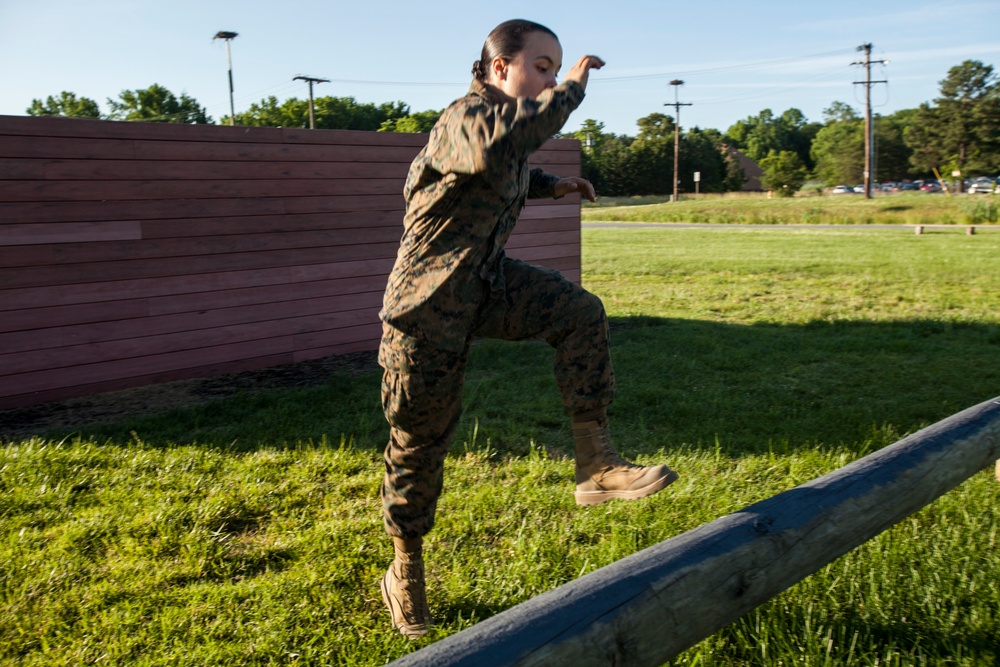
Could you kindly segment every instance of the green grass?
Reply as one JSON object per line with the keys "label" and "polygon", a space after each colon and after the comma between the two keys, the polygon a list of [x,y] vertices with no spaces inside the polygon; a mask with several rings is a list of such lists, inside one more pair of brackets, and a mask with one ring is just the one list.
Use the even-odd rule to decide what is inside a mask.
{"label": "green grass", "polygon": [[601,198],[595,203],[583,202],[582,217],[584,221],[668,222],[724,224],[900,224],[920,225],[941,224],[986,224],[1000,222],[1000,198],[988,195],[964,195],[949,197],[942,194],[914,193],[880,194],[869,200],[860,195],[831,195],[768,199],[762,194],[731,193],[724,195],[686,195],[674,204],[664,197]]}
{"label": "green grass", "polygon": [[[449,458],[438,524],[428,539],[427,558],[432,610],[439,628],[414,645],[392,631],[375,583],[392,556],[381,526],[378,489],[386,430],[378,407],[379,375],[333,376],[325,386],[240,396],[200,406],[8,442],[0,452],[0,663],[12,665],[379,665],[648,546],[810,480],[1000,392],[1000,232],[967,236],[959,229],[924,233],[846,227],[833,230],[597,229],[584,231],[584,283],[603,298],[613,319],[613,348],[620,394],[612,409],[614,438],[624,453],[641,462],[666,460],[683,474],[667,491],[644,501],[579,508],[572,501],[571,441],[550,373],[552,353],[544,344],[484,342],[473,349],[466,394],[466,410]],[[990,665],[1000,660],[1000,483],[987,471],[676,658],[675,665]]]}

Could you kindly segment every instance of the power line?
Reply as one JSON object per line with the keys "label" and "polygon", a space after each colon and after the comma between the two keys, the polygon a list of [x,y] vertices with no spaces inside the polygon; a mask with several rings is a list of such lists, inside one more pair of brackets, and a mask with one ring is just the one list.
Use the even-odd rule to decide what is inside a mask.
{"label": "power line", "polygon": [[805,60],[822,58],[845,54],[844,48],[839,50],[816,54],[791,57],[767,61],[762,61],[732,65],[668,73],[659,73],[636,75],[628,75],[616,77],[602,77],[593,81],[609,82],[674,77],[681,75],[687,76],[767,67]]}

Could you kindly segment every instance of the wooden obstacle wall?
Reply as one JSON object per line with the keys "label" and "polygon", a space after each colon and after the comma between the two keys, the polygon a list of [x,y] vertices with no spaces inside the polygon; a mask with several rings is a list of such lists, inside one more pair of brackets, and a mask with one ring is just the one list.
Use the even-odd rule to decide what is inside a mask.
{"label": "wooden obstacle wall", "polygon": [[[166,381],[228,373],[377,348],[380,332],[377,312],[402,231],[403,199],[401,193],[409,163],[426,141],[426,135],[344,131],[179,125],[0,116],[0,410]],[[570,280],[580,280],[580,198],[574,194],[561,200],[531,201],[508,245],[508,254],[562,271]],[[579,142],[553,139],[534,156],[531,164],[562,175],[580,175]]]}

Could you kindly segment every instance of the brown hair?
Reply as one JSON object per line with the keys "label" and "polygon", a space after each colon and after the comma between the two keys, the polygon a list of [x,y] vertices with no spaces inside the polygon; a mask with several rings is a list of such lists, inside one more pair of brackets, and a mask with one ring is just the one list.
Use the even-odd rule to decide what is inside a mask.
{"label": "brown hair", "polygon": [[545,26],[531,21],[520,19],[514,19],[502,23],[492,30],[485,41],[480,60],[473,62],[472,73],[476,79],[485,82],[488,77],[491,64],[495,58],[500,57],[508,60],[513,58],[524,49],[527,34],[535,32],[544,32],[558,39],[554,32]]}

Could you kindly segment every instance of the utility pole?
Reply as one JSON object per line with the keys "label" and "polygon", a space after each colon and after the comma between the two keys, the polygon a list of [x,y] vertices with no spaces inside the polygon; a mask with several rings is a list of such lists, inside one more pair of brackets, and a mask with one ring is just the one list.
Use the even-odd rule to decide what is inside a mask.
{"label": "utility pole", "polygon": [[873,157],[872,153],[873,139],[873,130],[871,108],[871,86],[877,83],[887,83],[886,80],[872,81],[871,76],[871,66],[876,63],[885,64],[890,61],[884,60],[871,61],[872,43],[867,43],[857,47],[856,51],[864,51],[865,55],[864,61],[855,61],[852,66],[865,66],[865,81],[852,82],[856,85],[865,84],[865,154],[864,177],[865,197],[870,200],[873,172]]}
{"label": "utility pole", "polygon": [[672,202],[678,202],[679,164],[680,117],[680,106],[691,106],[691,103],[680,103],[678,100],[678,88],[685,83],[681,80],[671,80],[669,85],[674,86],[675,94],[675,103],[665,103],[664,106],[673,106],[675,109],[675,125],[674,152]]}
{"label": "utility pole", "polygon": [[309,115],[310,129],[315,129],[314,114],[313,84],[318,83],[329,82],[329,80],[299,75],[293,78],[293,80],[300,80],[307,81],[309,85]]}
{"label": "utility pole", "polygon": [[235,115],[233,93],[234,93],[233,78],[230,44],[233,39],[238,36],[238,33],[229,31],[219,31],[212,39],[223,39],[226,43],[228,66],[229,87],[231,111],[230,123],[231,127],[235,125]]}

